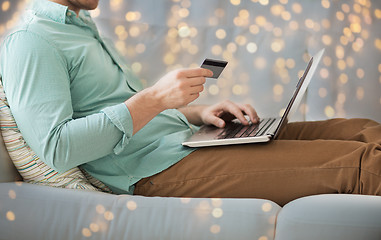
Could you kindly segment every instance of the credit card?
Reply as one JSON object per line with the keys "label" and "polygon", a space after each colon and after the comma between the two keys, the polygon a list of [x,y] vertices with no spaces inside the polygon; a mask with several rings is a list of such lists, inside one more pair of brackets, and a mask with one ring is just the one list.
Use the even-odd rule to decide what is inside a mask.
{"label": "credit card", "polygon": [[211,70],[213,72],[213,76],[210,78],[214,78],[216,79],[219,77],[223,70],[226,66],[228,62],[227,61],[208,59],[209,58],[205,59],[201,66],[201,68],[203,68]]}

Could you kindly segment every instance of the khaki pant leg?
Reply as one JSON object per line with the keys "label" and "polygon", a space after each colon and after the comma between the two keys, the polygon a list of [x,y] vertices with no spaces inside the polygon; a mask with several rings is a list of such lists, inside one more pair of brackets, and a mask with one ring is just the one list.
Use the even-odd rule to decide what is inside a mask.
{"label": "khaki pant leg", "polygon": [[[374,185],[381,184],[381,175],[375,175],[371,178],[360,174],[360,167],[366,152],[373,151],[367,148],[368,144],[352,141],[320,140],[313,141],[277,140],[267,144],[255,144],[204,148],[194,152],[170,168],[156,175],[142,180],[136,184],[135,194],[149,196],[196,197],[233,198],[265,198],[276,202],[281,206],[297,198],[310,195],[328,193],[360,193],[364,189],[373,194],[380,194],[380,188],[377,193]],[[371,162],[370,166],[375,166],[375,161],[381,156],[371,152],[375,159],[365,160]],[[378,173],[381,166],[377,165]]]}
{"label": "khaki pant leg", "polygon": [[329,120],[321,121],[301,122],[297,122],[289,123],[284,130],[280,133],[279,139],[306,140],[322,139],[331,140],[345,140],[358,141],[368,143],[374,142],[375,143],[381,144],[381,125],[373,120],[365,119],[333,119]]}

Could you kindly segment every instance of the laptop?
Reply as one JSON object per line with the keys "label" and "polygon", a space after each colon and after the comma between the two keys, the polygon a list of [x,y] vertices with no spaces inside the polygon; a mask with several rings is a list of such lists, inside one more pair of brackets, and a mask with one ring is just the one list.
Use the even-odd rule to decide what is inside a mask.
{"label": "laptop", "polygon": [[276,139],[278,135],[288,120],[289,116],[296,112],[306,90],[315,72],[324,52],[324,48],[311,58],[302,76],[299,80],[293,95],[289,102],[285,111],[282,117],[268,118],[261,119],[259,123],[247,125],[240,124],[238,120],[236,119],[230,122],[227,122],[225,128],[220,128],[210,125],[203,125],[200,129],[184,142],[182,144],[183,146],[194,147],[219,146],[224,145],[267,142],[273,139]]}

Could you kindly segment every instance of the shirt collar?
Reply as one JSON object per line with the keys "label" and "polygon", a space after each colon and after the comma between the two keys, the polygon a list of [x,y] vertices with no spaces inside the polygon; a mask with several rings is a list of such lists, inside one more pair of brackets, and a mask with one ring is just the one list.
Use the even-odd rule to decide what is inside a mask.
{"label": "shirt collar", "polygon": [[[53,20],[54,21],[61,23],[65,23],[67,22],[67,18],[71,18],[76,17],[76,13],[73,11],[68,9],[68,7],[48,0],[33,0],[30,6],[29,5],[29,9],[37,13],[45,16]],[[89,15],[87,11],[83,11],[81,10],[79,15],[80,17],[84,16],[89,17]]]}
{"label": "shirt collar", "polygon": [[74,11],[68,9],[68,7],[48,0],[33,0],[27,8],[33,13],[41,16],[46,18],[46,17],[56,22],[64,24],[71,24],[83,27],[87,27],[91,29],[94,33],[97,38],[100,39],[98,31],[96,26],[91,17],[90,13],[84,10],[80,10],[78,18]]}
{"label": "shirt collar", "polygon": [[63,5],[46,0],[35,0],[33,1],[32,1],[28,8],[29,9],[33,11],[39,15],[43,15],[57,22],[61,23],[65,23],[66,14],[68,10],[68,7]]}

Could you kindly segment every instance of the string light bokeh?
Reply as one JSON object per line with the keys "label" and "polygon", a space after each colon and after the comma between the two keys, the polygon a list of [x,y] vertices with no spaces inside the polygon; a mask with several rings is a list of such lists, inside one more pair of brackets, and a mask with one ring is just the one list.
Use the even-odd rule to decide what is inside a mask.
{"label": "string light bokeh", "polygon": [[[338,1],[326,0],[309,1],[283,0],[272,1],[266,0],[119,0],[100,1],[98,8],[91,13],[103,35],[110,38],[121,53],[127,60],[135,74],[139,76],[145,86],[150,86],[168,71],[178,68],[198,67],[206,57],[227,60],[229,64],[218,80],[208,80],[204,91],[196,103],[211,104],[227,99],[253,104],[261,116],[279,115],[283,112],[309,57],[322,48],[326,48],[325,54],[297,114],[290,120],[316,120],[337,117],[367,117],[381,122],[381,15],[381,1],[363,0]],[[20,16],[24,0],[16,1],[0,0],[0,35],[5,34],[17,21]]]}

